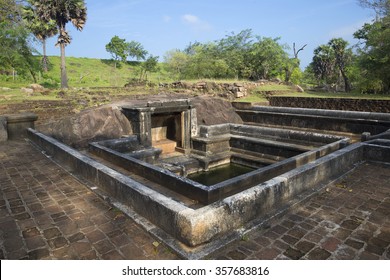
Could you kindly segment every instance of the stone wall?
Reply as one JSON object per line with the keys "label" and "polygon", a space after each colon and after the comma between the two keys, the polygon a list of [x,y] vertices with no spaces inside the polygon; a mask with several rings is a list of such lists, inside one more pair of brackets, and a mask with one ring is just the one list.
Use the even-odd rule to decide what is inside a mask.
{"label": "stone wall", "polygon": [[283,107],[309,108],[320,109],[350,111],[377,112],[386,113],[390,113],[390,100],[379,100],[357,99],[348,99],[326,98],[313,98],[291,97],[275,97],[273,96],[269,98],[270,106]]}
{"label": "stone wall", "polygon": [[173,89],[186,91],[191,92],[199,92],[207,94],[221,97],[231,99],[239,98],[247,96],[248,92],[248,89],[250,89],[260,85],[259,83],[252,83],[248,82],[240,83],[227,83],[205,82],[203,81],[199,82],[193,83],[178,81],[171,83],[163,83],[159,84],[159,88]]}

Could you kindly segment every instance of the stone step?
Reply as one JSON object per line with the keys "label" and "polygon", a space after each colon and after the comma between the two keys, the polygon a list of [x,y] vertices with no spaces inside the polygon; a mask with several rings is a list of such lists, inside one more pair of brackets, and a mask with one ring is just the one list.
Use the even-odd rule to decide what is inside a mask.
{"label": "stone step", "polygon": [[252,151],[236,148],[231,148],[231,151],[232,155],[241,155],[250,156],[254,158],[259,158],[265,161],[265,162],[269,162],[271,164],[281,161],[286,159],[286,157],[281,156],[277,156],[268,154],[260,153]]}
{"label": "stone step", "polygon": [[174,141],[167,139],[163,139],[165,140],[160,140],[152,143],[152,146],[155,148],[161,149],[162,150],[162,154],[167,154],[176,152],[175,151],[175,149],[177,145],[176,141]]}
{"label": "stone step", "polygon": [[300,152],[307,152],[317,147],[314,146],[304,145],[288,143],[281,141],[265,139],[243,136],[236,135],[232,135],[232,138],[241,140],[242,141],[246,141],[254,143],[258,143],[260,145],[276,147],[280,147],[282,149],[287,149],[294,150]]}
{"label": "stone step", "polygon": [[275,163],[285,159],[284,157],[278,157],[270,155],[253,152],[251,152],[239,149],[234,149],[234,147],[231,151],[231,162],[239,163],[245,165],[250,166],[255,168],[259,168],[267,166]]}

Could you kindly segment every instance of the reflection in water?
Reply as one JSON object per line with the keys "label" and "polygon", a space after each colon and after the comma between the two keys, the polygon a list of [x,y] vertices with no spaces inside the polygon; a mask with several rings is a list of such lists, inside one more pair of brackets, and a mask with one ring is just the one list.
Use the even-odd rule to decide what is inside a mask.
{"label": "reflection in water", "polygon": [[207,186],[210,186],[218,183],[235,177],[252,171],[255,169],[238,164],[230,163],[225,165],[224,165],[213,168],[208,171],[201,172],[188,175],[188,178],[192,180]]}

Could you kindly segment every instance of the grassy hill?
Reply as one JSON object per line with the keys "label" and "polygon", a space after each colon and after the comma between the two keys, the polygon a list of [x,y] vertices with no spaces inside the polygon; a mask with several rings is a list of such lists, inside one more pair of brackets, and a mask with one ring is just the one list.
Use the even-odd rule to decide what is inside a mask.
{"label": "grassy hill", "polygon": [[[67,57],[66,62],[69,86],[74,88],[87,87],[120,87],[125,85],[129,80],[139,78],[140,62],[133,62],[121,63],[121,67],[114,68],[114,64],[111,60],[101,59],[83,58]],[[49,56],[50,68],[48,72],[38,76],[38,83],[49,88],[58,88],[60,84],[60,56]],[[11,77],[3,77],[0,81],[0,86],[14,88],[19,88],[32,83],[32,81],[27,81],[16,77],[15,81]],[[157,73],[149,73],[149,80],[156,83],[161,82],[167,82],[171,81],[168,74],[164,69],[163,65],[161,64]]]}
{"label": "grassy hill", "polygon": [[[94,91],[93,87],[118,87],[115,89],[109,89],[105,90],[105,94],[112,96],[119,95],[154,93],[158,92],[159,88],[153,87],[124,89],[123,86],[131,80],[138,79],[140,68],[140,62],[132,62],[122,63],[120,67],[114,68],[114,64],[111,60],[84,58],[67,57],[66,59],[69,84],[70,88],[74,88],[74,91],[68,91],[67,98],[74,99],[75,96],[89,100],[88,105],[102,102],[99,98],[94,97]],[[32,83],[32,80],[27,80],[17,76],[15,79],[11,76],[0,75],[0,104],[19,103],[27,100],[31,101],[46,100],[59,100],[58,94],[60,85],[60,56],[49,56],[50,68],[49,72],[38,75],[38,83],[49,89],[54,89],[45,94],[26,94],[19,89],[22,87],[26,87]],[[302,97],[315,97],[356,98],[379,99],[389,99],[390,96],[376,95],[365,95],[356,92],[348,93],[310,92],[298,93],[291,87],[284,85],[273,84],[256,87],[250,91],[250,95],[245,98],[238,100],[248,102],[266,102],[267,91],[275,95]],[[149,73],[148,80],[155,84],[162,82],[167,83],[173,82],[175,78],[170,75],[164,68],[162,62],[159,66],[159,71],[155,73]],[[221,80],[215,82],[227,82],[232,83],[237,82],[232,80]],[[2,90],[3,86],[13,90]],[[109,102],[112,98],[108,98],[104,102]],[[98,102],[93,101],[97,98]],[[194,80],[189,82],[198,82]],[[90,88],[88,91],[84,88]],[[102,95],[101,91],[98,95]]]}

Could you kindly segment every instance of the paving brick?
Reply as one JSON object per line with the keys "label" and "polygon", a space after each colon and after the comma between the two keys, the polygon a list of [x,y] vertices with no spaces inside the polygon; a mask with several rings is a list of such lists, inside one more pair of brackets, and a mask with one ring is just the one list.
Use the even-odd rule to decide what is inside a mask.
{"label": "paving brick", "polygon": [[363,247],[365,244],[366,243],[355,240],[351,239],[347,239],[345,242],[345,244],[355,249],[359,249],[363,248]]}
{"label": "paving brick", "polygon": [[28,253],[28,258],[31,260],[37,260],[44,259],[49,256],[50,253],[48,249],[47,248],[43,248],[41,249],[37,249],[32,251]]}
{"label": "paving brick", "polygon": [[58,228],[51,228],[47,229],[43,231],[43,236],[44,234],[45,238],[50,239],[61,236],[62,235]]}
{"label": "paving brick", "polygon": [[272,246],[280,249],[284,251],[285,250],[290,247],[290,245],[283,241],[279,240],[275,240],[272,244]]}
{"label": "paving brick", "polygon": [[277,225],[275,226],[270,229],[271,231],[281,235],[287,232],[288,230],[289,229],[285,227],[280,225]]}
{"label": "paving brick", "polygon": [[344,244],[343,244],[338,247],[338,248],[333,254],[331,257],[331,259],[338,260],[354,260],[357,256],[358,255],[357,250],[354,249]]}
{"label": "paving brick", "polygon": [[84,235],[86,235],[86,237],[91,241],[89,242],[95,243],[102,240],[106,238],[105,234],[99,230],[95,230],[91,232],[90,232]]}
{"label": "paving brick", "polygon": [[333,237],[330,237],[325,240],[324,241],[321,245],[322,248],[330,252],[334,252],[338,247],[341,243],[342,242],[338,239]]}
{"label": "paving brick", "polygon": [[93,246],[97,252],[102,255],[107,253],[115,249],[114,245],[109,241],[110,240],[105,239],[93,244]]}
{"label": "paving brick", "polygon": [[300,239],[307,233],[306,230],[303,229],[299,227],[294,227],[294,228],[288,231],[288,235],[292,236],[293,237],[294,237],[299,240]]}
{"label": "paving brick", "polygon": [[353,230],[357,228],[361,223],[358,221],[349,219],[344,221],[341,224],[342,227],[349,230]]}
{"label": "paving brick", "polygon": [[378,260],[379,258],[379,256],[377,255],[375,255],[370,252],[365,251],[361,253],[359,257],[360,260]]}
{"label": "paving brick", "polygon": [[269,245],[270,243],[271,245],[271,242],[267,237],[263,236],[259,236],[252,239],[258,244],[264,246],[264,247]]}
{"label": "paving brick", "polygon": [[294,260],[298,260],[302,258],[302,257],[306,254],[302,252],[293,248],[289,247],[283,254],[290,259]]}
{"label": "paving brick", "polygon": [[367,244],[367,245],[365,249],[366,252],[380,256],[385,252],[385,248],[381,247],[378,246],[371,243]]}
{"label": "paving brick", "polygon": [[246,259],[246,255],[243,253],[237,250],[233,250],[235,251],[229,251],[231,252],[227,253],[227,257],[230,259],[235,260],[242,260]]}
{"label": "paving brick", "polygon": [[56,249],[63,247],[68,244],[68,241],[63,237],[56,237],[56,238],[49,240],[48,243],[51,248]]}
{"label": "paving brick", "polygon": [[328,259],[331,255],[331,253],[323,249],[319,248],[314,248],[307,256],[307,258],[310,260],[324,260]]}
{"label": "paving brick", "polygon": [[301,241],[294,246],[300,251],[304,253],[307,253],[308,252],[315,247],[315,244],[314,243],[303,240],[304,241]]}
{"label": "paving brick", "polygon": [[36,236],[34,237],[26,238],[25,241],[27,248],[29,251],[33,250],[47,246],[47,244],[42,236]]}
{"label": "paving brick", "polygon": [[107,253],[103,255],[102,254],[102,259],[107,260],[123,260],[124,258],[118,251],[114,250],[112,251]]}
{"label": "paving brick", "polygon": [[83,233],[79,232],[78,233],[71,235],[73,236],[68,237],[68,241],[71,243],[79,241],[84,239],[85,237],[85,235]]}
{"label": "paving brick", "polygon": [[40,234],[39,230],[35,227],[31,228],[29,228],[23,231],[22,234],[24,238],[34,237],[35,236],[40,235]]}
{"label": "paving brick", "polygon": [[282,251],[278,249],[274,248],[265,248],[261,250],[256,254],[255,253],[256,258],[266,260],[272,260],[276,258]]}
{"label": "paving brick", "polygon": [[333,233],[333,236],[336,238],[340,240],[344,240],[348,238],[352,233],[352,231],[347,229],[341,228],[336,229]]}

